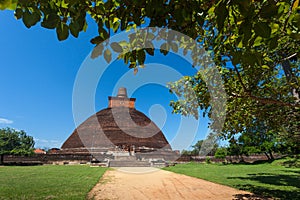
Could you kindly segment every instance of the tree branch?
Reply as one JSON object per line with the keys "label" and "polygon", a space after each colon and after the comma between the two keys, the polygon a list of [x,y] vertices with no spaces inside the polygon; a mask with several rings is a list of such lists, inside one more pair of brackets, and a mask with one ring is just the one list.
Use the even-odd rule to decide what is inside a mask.
{"label": "tree branch", "polygon": [[295,53],[283,59],[283,61],[288,60],[297,55],[297,53]]}
{"label": "tree branch", "polygon": [[[285,60],[282,62],[282,66],[288,83],[292,82],[293,76],[292,70],[290,64],[288,60]],[[297,88],[293,87],[292,86],[291,91],[292,93],[294,98],[296,98],[296,103],[300,102],[300,94],[298,90],[297,92]]]}
{"label": "tree branch", "polygon": [[261,103],[266,104],[273,104],[281,106],[298,107],[300,106],[299,104],[289,103],[284,102],[277,100],[269,98],[264,98],[255,96],[251,94],[246,95],[244,96],[234,93],[232,93],[231,96],[237,98],[249,98],[253,100],[255,100]]}
{"label": "tree branch", "polygon": [[242,86],[243,89],[246,93],[250,92],[248,90],[243,82],[241,75],[239,71],[236,66],[236,65],[233,64],[235,70],[238,76],[238,79]]}
{"label": "tree branch", "polygon": [[283,28],[284,33],[286,30],[287,25],[291,14],[293,10],[293,7],[296,1],[297,0],[293,0],[293,3],[292,1],[288,14],[287,12],[287,17],[284,23]]}

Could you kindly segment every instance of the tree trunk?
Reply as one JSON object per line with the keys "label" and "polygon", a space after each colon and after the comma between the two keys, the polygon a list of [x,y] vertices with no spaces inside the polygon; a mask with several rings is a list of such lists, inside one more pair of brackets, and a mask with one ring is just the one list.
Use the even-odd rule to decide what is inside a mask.
{"label": "tree trunk", "polygon": [[0,165],[3,165],[4,163],[4,155],[2,153],[0,156]]}
{"label": "tree trunk", "polygon": [[269,161],[270,159],[270,158],[267,152],[264,152],[264,153],[266,156]]}
{"label": "tree trunk", "polygon": [[244,163],[245,162],[244,159],[243,155],[240,155],[240,161],[238,161]]}
{"label": "tree trunk", "polygon": [[269,150],[269,153],[271,160],[274,160],[274,157],[271,150]]}
{"label": "tree trunk", "polygon": [[230,154],[229,158],[229,162],[232,163],[232,158]]}

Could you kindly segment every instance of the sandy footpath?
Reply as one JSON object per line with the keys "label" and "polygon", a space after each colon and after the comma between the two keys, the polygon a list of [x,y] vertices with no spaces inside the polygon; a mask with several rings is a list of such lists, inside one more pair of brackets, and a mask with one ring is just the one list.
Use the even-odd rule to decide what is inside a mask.
{"label": "sandy footpath", "polygon": [[210,199],[219,200],[226,199],[263,199],[254,196],[250,193],[214,183],[200,179],[174,173],[163,170],[159,170],[152,168],[139,168],[120,168],[107,171],[100,180],[98,184],[90,191],[89,196],[90,199],[101,200],[116,200],[120,199],[125,200],[149,200],[165,200],[170,199],[174,200],[187,199],[204,199],[202,200]]}

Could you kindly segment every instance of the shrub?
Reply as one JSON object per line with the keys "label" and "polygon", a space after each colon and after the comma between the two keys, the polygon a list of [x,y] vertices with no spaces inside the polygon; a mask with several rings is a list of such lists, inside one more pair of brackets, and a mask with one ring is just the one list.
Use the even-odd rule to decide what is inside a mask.
{"label": "shrub", "polygon": [[205,162],[208,164],[212,163],[211,162],[211,158],[208,156],[206,156]]}

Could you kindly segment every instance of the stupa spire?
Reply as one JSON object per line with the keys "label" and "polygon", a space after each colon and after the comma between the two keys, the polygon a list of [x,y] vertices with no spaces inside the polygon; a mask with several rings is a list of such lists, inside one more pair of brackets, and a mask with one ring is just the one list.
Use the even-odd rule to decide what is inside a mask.
{"label": "stupa spire", "polygon": [[122,98],[128,98],[127,93],[127,89],[123,87],[120,87],[118,91],[117,97],[122,97],[120,98],[124,97]]}
{"label": "stupa spire", "polygon": [[116,107],[120,107],[135,108],[135,98],[128,98],[127,93],[127,91],[125,87],[120,87],[122,88],[119,88],[117,96],[114,97],[110,96],[108,97],[109,101],[109,103],[108,107],[111,108]]}

